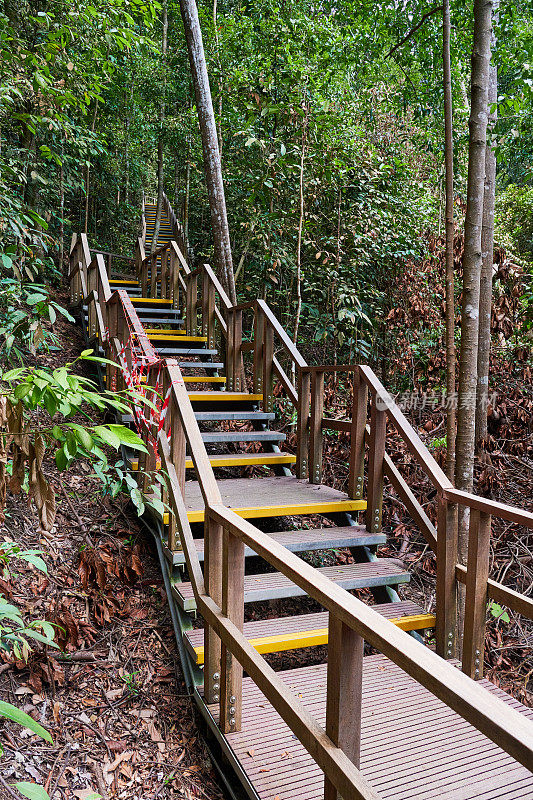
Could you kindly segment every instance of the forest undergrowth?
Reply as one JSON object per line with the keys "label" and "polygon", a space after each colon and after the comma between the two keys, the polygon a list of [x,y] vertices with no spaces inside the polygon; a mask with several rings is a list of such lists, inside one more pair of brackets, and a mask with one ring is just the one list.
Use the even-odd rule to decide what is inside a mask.
{"label": "forest undergrowth", "polygon": [[[153,544],[124,497],[102,497],[101,481],[84,462],[76,462],[62,479],[52,458],[45,460],[45,474],[56,489],[58,511],[55,526],[49,534],[39,529],[36,512],[26,505],[24,495],[8,496],[5,521],[0,538],[16,542],[23,549],[39,549],[48,569],[46,575],[23,563],[0,581],[0,591],[26,615],[54,622],[59,651],[37,643],[27,662],[0,652],[0,698],[25,710],[52,734],[52,745],[11,722],[0,726],[0,745],[4,751],[0,781],[0,799],[21,797],[11,786],[18,781],[34,782],[45,788],[52,800],[87,800],[98,797],[143,800],[171,798],[206,798],[213,800],[222,796],[195,719],[192,699],[188,696],[181,671],[161,573]],[[83,346],[81,331],[65,321],[56,325],[60,348],[57,354],[39,356],[40,365],[53,368],[78,355]]]}

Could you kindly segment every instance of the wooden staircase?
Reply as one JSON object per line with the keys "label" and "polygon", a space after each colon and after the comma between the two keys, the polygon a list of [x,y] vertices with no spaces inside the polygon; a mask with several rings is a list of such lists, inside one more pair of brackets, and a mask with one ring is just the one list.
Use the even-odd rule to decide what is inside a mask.
{"label": "wooden staircase", "polygon": [[[216,386],[225,383],[223,354],[216,348],[207,348],[207,336],[187,334],[183,320],[168,318],[166,303],[147,305],[149,301],[138,296],[139,284],[124,286],[138,311],[151,307],[151,327],[145,330],[149,340],[160,355],[177,360],[187,384],[194,383],[190,398],[211,465],[219,476],[218,484],[224,504],[244,518],[262,520],[273,517],[289,531],[270,535],[293,552],[312,552],[327,561],[339,549],[351,549],[354,563],[322,567],[321,572],[342,587],[351,590],[370,589],[383,600],[385,586],[394,589],[392,602],[380,604],[380,613],[390,619],[400,619],[404,630],[423,630],[433,626],[435,618],[411,602],[398,600],[396,593],[398,586],[409,582],[409,573],[387,558],[368,561],[367,547],[374,549],[387,541],[384,534],[368,534],[364,526],[353,524],[353,517],[366,510],[366,501],[349,499],[344,493],[296,478],[289,469],[296,461],[295,455],[282,449],[287,435],[272,429],[276,414],[261,410],[263,395],[258,394],[217,391]],[[306,594],[280,573],[256,574],[252,565],[245,579],[244,603],[265,602],[300,596]],[[315,646],[315,636],[305,615],[269,620],[273,633],[265,635],[282,651]],[[183,576],[185,561],[182,551],[165,548],[166,557],[176,567],[172,592],[181,609],[191,612],[196,610],[193,587]],[[186,481],[184,498],[189,522],[196,525],[204,522],[204,505],[200,483],[192,477]],[[146,248],[152,240],[155,223],[155,206],[146,206]],[[167,215],[158,241],[158,247],[168,243],[172,233]],[[203,538],[196,538],[195,543],[200,561],[204,558]],[[246,478],[246,470],[252,466],[263,468],[255,478]],[[193,470],[192,457],[186,456],[186,470]],[[132,469],[139,470],[139,459],[131,458]],[[327,631],[321,631],[320,644],[327,643]],[[353,525],[334,525],[333,517]]]}
{"label": "wooden staircase", "polygon": [[[149,254],[155,223],[155,205],[146,202],[136,256],[138,280],[109,277],[99,256],[91,257],[86,236],[74,241],[71,256],[71,300],[80,308],[89,339],[119,365],[107,364],[106,387],[119,392],[139,362],[138,384],[160,399],[161,412],[141,426],[149,454],[124,453],[146,499],[154,501],[151,522],[163,560],[164,575],[183,647],[184,669],[203,716],[250,797],[268,800],[453,798],[457,800],[532,799],[533,713],[483,679],[484,620],[489,596],[533,619],[533,601],[488,579],[488,540],[491,514],[533,528],[533,515],[455,490],[368,366],[309,367],[263,301],[232,306],[209,265],[191,270],[185,258],[179,225],[167,200],[155,254]],[[379,557],[379,547],[387,542],[381,518],[384,479],[388,479],[437,555],[437,609],[433,615],[403,595],[411,574],[399,560]],[[440,506],[436,529],[386,453],[386,425],[395,426],[418,465],[435,485]],[[350,434],[351,448],[346,491],[335,490],[322,482],[322,438],[327,428]],[[353,399],[347,419],[329,418],[324,407],[324,377],[332,370],[343,371],[353,384]],[[455,563],[457,505],[471,508],[471,546],[467,569]],[[456,659],[455,592],[459,581],[467,583],[467,605],[462,665]],[[320,662],[294,669],[284,662],[292,650]],[[296,420],[297,451],[290,451],[285,430]],[[434,628],[437,654],[422,643],[421,634]],[[276,655],[277,673],[262,657]],[[293,364],[298,376],[297,386],[288,379]],[[274,378],[282,391],[274,403]],[[379,652],[365,655],[364,641]]]}

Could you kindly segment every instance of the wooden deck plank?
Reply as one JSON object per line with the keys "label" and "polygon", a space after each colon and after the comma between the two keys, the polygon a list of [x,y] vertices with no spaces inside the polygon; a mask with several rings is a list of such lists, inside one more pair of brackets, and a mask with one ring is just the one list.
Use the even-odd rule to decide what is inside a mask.
{"label": "wooden deck plank", "polygon": [[[269,534],[273,539],[293,552],[302,552],[314,550],[334,549],[350,547],[367,546],[382,544],[386,542],[386,535],[369,533],[363,526],[344,526],[338,527],[315,529],[308,529],[274,532]],[[204,559],[204,539],[194,539],[196,549],[200,559]],[[173,564],[185,563],[182,551],[175,551]],[[245,555],[249,557],[254,555],[254,551],[246,546]]]}
{"label": "wooden deck plank", "polygon": [[[223,504],[245,518],[326,513],[332,513],[340,511],[359,511],[366,509],[366,502],[359,500],[349,500],[347,494],[323,485],[314,485],[305,480],[301,480],[291,476],[280,476],[257,479],[230,479],[217,481]],[[204,504],[199,483],[195,481],[187,481],[185,485],[185,503],[190,523],[203,521]],[[243,501],[248,501],[247,506],[243,505]]]}
{"label": "wooden deck plank", "polygon": [[[318,572],[327,577],[346,589],[367,588],[369,587],[395,585],[408,582],[410,578],[409,573],[402,570],[393,560],[381,559],[377,561],[319,568]],[[282,573],[273,572],[263,574],[247,575],[244,580],[245,594],[245,603],[290,597],[304,596],[305,592]],[[174,594],[178,602],[186,610],[194,610],[195,604],[193,588],[191,582],[181,582],[174,585]]]}
{"label": "wooden deck plank", "polygon": [[[382,655],[364,658],[362,752],[361,765],[363,773],[384,800],[497,800],[531,800],[533,796],[533,775]],[[228,735],[228,740],[262,800],[273,800],[277,796],[282,800],[320,800],[323,796],[323,774],[250,679],[244,679],[243,730]],[[284,678],[322,725],[325,718],[326,665],[317,665],[284,673]],[[486,681],[482,681],[488,689],[532,719],[532,712]],[[215,717],[218,709],[210,707]]]}
{"label": "wooden deck plank", "polygon": [[[323,627],[327,622],[328,612],[318,612],[316,613],[257,620],[246,622],[244,626],[244,633],[249,639],[274,634],[291,633],[297,631]],[[401,601],[392,603],[377,604],[371,607],[387,618],[401,618],[423,613],[423,609],[412,601]],[[197,628],[187,631],[186,636],[191,647],[203,645],[203,628]]]}
{"label": "wooden deck plank", "polygon": [[[244,634],[260,653],[272,653],[320,645],[328,643],[328,613],[320,612],[313,614],[305,614],[293,617],[283,617],[245,623]],[[393,603],[379,604],[372,607],[403,630],[420,630],[434,626],[435,620],[433,615],[424,613],[423,609],[409,601]],[[200,665],[204,663],[204,628],[197,628],[186,632],[184,638],[185,643],[193,659]]]}

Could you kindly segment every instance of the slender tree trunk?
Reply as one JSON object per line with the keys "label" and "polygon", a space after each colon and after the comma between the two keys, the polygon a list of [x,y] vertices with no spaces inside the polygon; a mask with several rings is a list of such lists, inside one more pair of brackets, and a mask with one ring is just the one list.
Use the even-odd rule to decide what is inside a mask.
{"label": "slender tree trunk", "polygon": [[[472,491],[474,468],[475,420],[479,318],[479,300],[482,260],[481,233],[482,229],[487,123],[487,106],[490,59],[492,0],[474,0],[474,26],[471,86],[471,106],[469,124],[469,151],[464,253],[463,258],[463,289],[457,425],[456,454],[456,485],[459,490]],[[460,506],[459,519],[459,559],[462,564],[466,563],[468,544],[468,510]],[[464,592],[460,594],[459,611],[459,624],[464,618]]]}
{"label": "slender tree trunk", "polygon": [[213,23],[215,43],[215,48],[217,67],[219,71],[218,92],[218,114],[217,131],[220,156],[222,162],[223,149],[222,130],[221,126],[223,105],[223,85],[222,70],[220,58],[218,30],[217,13],[217,0],[213,0]]}
{"label": "slender tree trunk", "polygon": [[[475,433],[476,446],[487,439],[487,418],[490,352],[491,346],[491,323],[494,235],[495,186],[496,180],[496,157],[491,145],[490,137],[497,120],[497,65],[492,63],[489,70],[488,102],[489,106],[488,127],[488,138],[485,157],[485,179],[483,209],[482,242],[483,265],[481,275],[480,287],[477,374],[477,387]],[[494,0],[494,20],[497,20],[499,0]],[[493,29],[492,42],[493,53],[496,43]]]}
{"label": "slender tree trunk", "polygon": [[447,435],[446,472],[450,480],[454,480],[455,462],[456,412],[455,404],[456,372],[455,335],[454,267],[454,202],[453,193],[454,189],[453,172],[453,119],[450,48],[450,11],[449,0],[444,0],[443,15],[443,61],[445,137],[445,266],[446,324],[446,382],[448,403],[447,404]]}
{"label": "slender tree trunk", "polygon": [[185,190],[183,206],[183,235],[184,239],[185,255],[187,255],[188,251],[189,210],[190,198],[191,159],[191,137],[188,133],[187,140],[187,152],[185,178]]}
{"label": "slender tree trunk", "polygon": [[[89,203],[90,197],[90,168],[89,159],[87,158],[86,166],[85,187],[85,208],[84,231],[86,235],[88,231]],[[91,128],[91,133],[94,134],[98,110],[98,99],[96,99],[94,113]]]}
{"label": "slender tree trunk", "polygon": [[63,269],[64,247],[64,174],[63,159],[61,162],[59,180],[60,204],[59,212],[60,216],[59,237],[59,268],[62,273]]}
{"label": "slender tree trunk", "polygon": [[216,266],[221,280],[227,291],[231,302],[236,304],[235,284],[228,222],[216,125],[208,76],[202,37],[195,0],[179,0],[187,42],[191,70],[202,139],[204,162],[213,234]]}
{"label": "slender tree trunk", "polygon": [[166,73],[167,34],[168,36],[168,18],[167,1],[164,0],[162,7],[162,64],[164,73],[163,80],[163,86],[159,118],[159,132],[157,154],[158,171],[157,174],[157,198],[155,224],[151,248],[151,252],[156,251],[159,235],[163,203],[164,183],[164,158],[163,131],[165,115]]}
{"label": "slender tree trunk", "polygon": [[297,303],[295,317],[293,339],[295,344],[297,341],[302,304],[301,281],[301,251],[303,228],[305,217],[304,186],[304,175],[305,159],[307,136],[308,112],[306,101],[304,97],[304,117],[302,127],[301,150],[299,180],[299,210],[298,229],[296,259],[296,293]]}

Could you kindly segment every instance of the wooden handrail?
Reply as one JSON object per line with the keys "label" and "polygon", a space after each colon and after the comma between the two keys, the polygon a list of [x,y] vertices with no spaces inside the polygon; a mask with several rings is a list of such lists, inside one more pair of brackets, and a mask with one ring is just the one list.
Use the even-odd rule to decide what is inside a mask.
{"label": "wooden handrail", "polygon": [[452,488],[452,484],[436,461],[431,455],[417,434],[399,408],[390,394],[383,386],[369,366],[359,366],[360,374],[378,403],[386,413],[388,418],[393,424],[417,462],[437,489],[445,489]]}
{"label": "wooden handrail", "polygon": [[526,767],[530,768],[533,752],[533,723],[501,700],[488,692],[441,658],[358,599],[321,574],[314,568],[231,510],[223,506],[210,507],[211,516],[276,569],[288,577],[306,593],[341,620],[456,712]]}
{"label": "wooden handrail", "polygon": [[307,367],[307,363],[300,353],[295,345],[285,330],[281,325],[266,302],[259,298],[256,302],[258,307],[263,313],[268,323],[272,328],[287,352],[297,367],[302,368]]}

